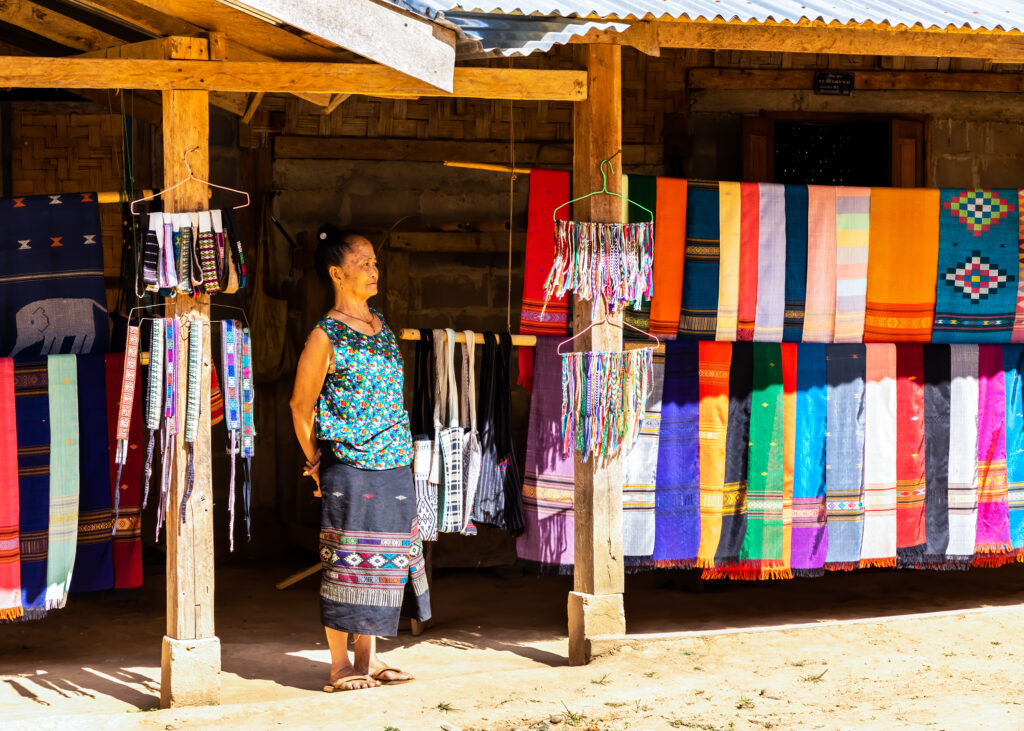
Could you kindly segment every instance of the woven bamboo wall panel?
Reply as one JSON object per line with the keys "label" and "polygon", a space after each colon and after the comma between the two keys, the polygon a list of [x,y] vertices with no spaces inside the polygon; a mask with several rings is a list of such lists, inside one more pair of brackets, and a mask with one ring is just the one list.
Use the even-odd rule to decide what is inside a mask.
{"label": "woven bamboo wall panel", "polygon": [[[102,113],[97,106],[86,103],[14,103],[11,117],[12,195],[37,195],[117,190],[121,187],[122,155],[121,116]],[[122,248],[121,217],[118,205],[101,205],[100,209],[104,255],[105,276],[118,276]]]}

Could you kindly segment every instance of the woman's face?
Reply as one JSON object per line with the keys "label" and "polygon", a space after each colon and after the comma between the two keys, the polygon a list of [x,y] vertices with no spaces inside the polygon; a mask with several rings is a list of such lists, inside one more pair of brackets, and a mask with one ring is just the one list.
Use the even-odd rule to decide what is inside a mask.
{"label": "woman's face", "polygon": [[378,293],[378,275],[377,260],[372,246],[369,241],[362,237],[356,237],[345,256],[341,266],[330,267],[330,274],[336,285],[342,292],[362,300],[366,300]]}

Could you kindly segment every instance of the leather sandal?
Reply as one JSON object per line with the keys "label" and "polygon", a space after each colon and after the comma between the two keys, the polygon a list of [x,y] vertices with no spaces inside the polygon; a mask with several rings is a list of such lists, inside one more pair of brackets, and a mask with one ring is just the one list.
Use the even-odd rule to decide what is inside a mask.
{"label": "leather sandal", "polygon": [[[375,687],[373,683],[375,679],[365,675],[351,675],[339,679],[328,685],[324,685],[322,689],[325,693],[341,692],[357,690],[363,690]],[[355,682],[362,681],[367,683],[366,687],[341,687],[347,683]]]}

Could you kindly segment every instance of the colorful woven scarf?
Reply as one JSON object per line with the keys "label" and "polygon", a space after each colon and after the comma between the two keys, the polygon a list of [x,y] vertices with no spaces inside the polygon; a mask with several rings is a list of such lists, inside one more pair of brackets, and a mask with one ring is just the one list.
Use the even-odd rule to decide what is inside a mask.
{"label": "colorful woven scarf", "polygon": [[146,291],[154,292],[158,290],[158,272],[160,264],[160,240],[163,231],[162,212],[149,213],[148,224],[143,243],[141,254],[141,270],[142,282]]}
{"label": "colorful woven scarf", "polygon": [[836,191],[836,284],[835,343],[859,342],[863,339],[869,250],[870,208],[870,188],[838,187]]}
{"label": "colorful woven scarf", "polygon": [[[1024,343],[1024,277],[1018,275],[1015,317],[1010,342],[1015,343]],[[1018,238],[1020,242],[1024,242],[1024,216],[1020,215],[1021,210],[1024,206],[1024,189],[1018,191]],[[1019,247],[1018,254],[1018,273],[1024,272],[1024,247]]]}
{"label": "colorful woven scarf", "polygon": [[1018,345],[1003,346],[1004,371],[1005,375],[1007,476],[1010,538],[1013,549],[1018,550],[1024,548],[1024,376],[1024,346]]}
{"label": "colorful woven scarf", "polygon": [[682,297],[686,242],[687,180],[659,177],[657,181],[656,196],[655,243],[653,265],[653,289],[650,314],[650,331],[661,336],[675,336],[678,330]]}
{"label": "colorful woven scarf", "polygon": [[[527,233],[524,278],[523,303],[519,331],[524,334],[545,335],[564,335],[568,329],[568,302],[566,297],[546,297],[544,284],[554,263],[555,224],[553,220],[554,210],[570,198],[570,176],[568,172],[537,169],[531,169],[530,176]],[[567,220],[569,207],[563,207],[557,213],[560,220]]]}
{"label": "colorful woven scarf", "polygon": [[829,343],[834,340],[836,306],[837,226],[836,205],[836,187],[812,185],[808,187],[808,237],[807,260],[806,301],[803,335],[803,342]]}
{"label": "colorful woven scarf", "polygon": [[784,409],[781,347],[777,344],[756,344],[753,350],[753,388],[750,412],[750,426],[747,489],[747,525],[739,556],[740,572],[733,574],[735,578],[781,578],[783,533]]}
{"label": "colorful woven scarf", "polygon": [[803,185],[785,185],[786,257],[785,297],[784,329],[783,340],[787,342],[798,342],[802,340],[805,315],[808,266],[808,187]]}
{"label": "colorful woven scarf", "polygon": [[174,469],[175,438],[179,430],[178,410],[179,380],[180,325],[177,319],[172,317],[164,320],[165,353],[166,357],[164,364],[164,405],[161,453],[161,462],[162,470],[159,501],[157,511],[156,533],[157,538],[170,509],[170,498]]}
{"label": "colorful woven scarf", "polygon": [[210,211],[199,211],[199,217],[198,238],[197,243],[200,265],[202,270],[203,290],[206,294],[212,294],[220,291],[217,262],[216,239],[213,231]]}
{"label": "colorful woven scarf", "polygon": [[523,488],[523,495],[526,529],[516,542],[517,556],[525,562],[559,573],[571,573],[574,562],[574,459],[563,456],[560,432],[561,359],[556,351],[559,338],[538,336],[536,348],[536,371],[533,396],[531,400]]}
{"label": "colorful woven scarf", "polygon": [[559,220],[556,224],[555,257],[551,272],[545,283],[545,292],[556,297],[564,296],[570,291],[574,292],[577,299],[591,302],[591,318],[596,320],[604,302],[608,312],[617,312],[627,305],[640,309],[644,298],[650,297],[653,280],[651,270],[653,259],[654,221],[639,223],[607,223]]}
{"label": "colorful woven scarf", "polygon": [[860,562],[861,567],[895,567],[897,559],[896,526],[897,440],[897,354],[895,344],[872,343],[865,346],[866,367],[865,374],[865,442],[863,467],[865,517]]}
{"label": "colorful woven scarf", "polygon": [[948,493],[950,541],[947,547],[946,566],[966,568],[973,560],[977,521],[978,497],[977,449],[979,392],[978,379],[978,345],[951,345],[951,368]]}
{"label": "colorful woven scarf", "polygon": [[925,434],[923,349],[920,345],[900,344],[897,349],[897,554],[899,567],[914,568],[922,562],[926,545],[925,520],[926,479],[925,464]]}
{"label": "colorful woven scarf", "polygon": [[[699,468],[693,477],[699,484],[699,528],[691,540],[698,543],[697,566],[706,569],[713,568],[722,530],[727,444],[730,410],[730,374],[733,345],[728,342],[720,343],[700,342],[699,347],[699,405],[698,412]],[[680,429],[693,429],[692,408],[679,414]],[[690,464],[684,451],[683,470]],[[662,540],[660,521],[657,538],[659,544]],[[655,499],[661,501],[661,484]],[[692,399],[693,384],[688,393]],[[682,393],[679,398],[685,398],[687,393]],[[683,481],[688,476],[683,472]]]}
{"label": "colorful woven scarf", "polygon": [[655,543],[655,496],[660,438],[665,366],[664,355],[653,354],[652,380],[638,439],[623,460],[623,483],[622,492],[623,514],[623,549],[628,565],[631,560],[634,567],[650,566]]}
{"label": "colorful woven scarf", "polygon": [[[782,539],[782,566],[777,571],[776,576],[780,578],[792,578],[792,537],[795,473],[796,445],[796,401],[798,358],[798,350],[795,342],[781,345],[783,380],[784,446],[783,467]],[[762,566],[762,579],[768,578]]]}
{"label": "colorful woven scarf", "polygon": [[620,447],[631,448],[638,437],[645,407],[651,386],[653,348],[640,348],[624,352],[569,352],[562,355],[562,446],[564,455],[570,456],[575,449],[584,462],[591,454],[602,456],[617,453]]}
{"label": "colorful woven scarf", "polygon": [[50,428],[50,481],[46,605],[48,610],[65,607],[75,561],[77,538],[80,480],[80,468],[77,366],[75,355],[50,355],[48,359],[49,424]]}
{"label": "colorful woven scarf", "polygon": [[737,343],[732,344],[729,372],[728,395],[729,399],[725,449],[724,475],[721,532],[714,558],[715,568],[738,562],[747,524],[748,447],[750,442],[750,422],[753,386],[753,348],[751,343]]}
{"label": "colorful woven scarf", "polygon": [[47,360],[19,360],[14,366],[14,384],[16,409],[19,489],[19,531],[21,602],[25,619],[38,619],[46,616],[47,565],[49,526],[50,440]]}
{"label": "colorful woven scarf", "polygon": [[229,545],[232,552],[234,547],[236,460],[239,449],[240,423],[241,407],[236,343],[241,326],[239,322],[234,320],[222,320],[221,325],[221,343],[222,371],[224,375],[225,411],[225,424],[227,437],[226,450],[230,458],[228,504],[229,518]]}
{"label": "colorful woven scarf", "polygon": [[[145,458],[143,430],[143,398],[134,400],[127,450],[127,459],[118,481],[112,481],[110,489],[120,507],[113,540],[114,588],[132,588],[140,586],[142,582],[141,549],[141,507]],[[105,358],[107,407],[107,426],[108,444],[116,441],[119,422],[118,399],[126,355],[108,353]],[[110,475],[117,476],[119,471],[111,451],[110,458]]]}
{"label": "colorful woven scarf", "polygon": [[[698,367],[711,364],[699,359],[697,342],[666,342],[660,436],[658,445],[655,499],[655,536],[652,560],[657,567],[678,567],[694,565],[701,535],[700,440],[698,426],[700,416]],[[700,343],[700,349],[706,346],[712,343]]]}
{"label": "colorful woven scarf", "polygon": [[77,357],[77,394],[80,443],[79,448],[80,494],[78,508],[77,546],[70,590],[74,592],[111,589],[115,583],[112,557],[112,535],[115,523],[111,502],[110,459],[107,431],[105,356],[86,355]]}
{"label": "colorful woven scarf", "polygon": [[[761,342],[781,342],[784,326],[786,270],[786,232],[785,189],[782,184],[758,184],[759,193],[758,256],[756,309],[753,340]],[[776,363],[779,368],[781,374],[781,363]]]}
{"label": "colorful woven scarf", "polygon": [[[642,331],[648,331],[650,326],[651,301],[653,294],[653,265],[656,249],[653,245],[657,230],[657,177],[630,175],[623,178],[628,181],[628,201],[625,221],[640,224],[651,220],[650,210],[654,212],[654,224],[651,234],[652,241],[650,282],[648,294],[643,295],[640,306],[627,306],[623,312],[623,321]],[[623,340],[647,340],[647,335],[625,327],[623,331]]]}
{"label": "colorful woven scarf", "polygon": [[242,327],[240,340],[241,348],[241,371],[240,390],[241,412],[241,440],[240,455],[243,460],[243,474],[242,493],[247,539],[251,539],[251,500],[252,478],[251,465],[254,454],[255,435],[254,402],[255,396],[253,374],[252,349],[250,331],[248,327]]}
{"label": "colorful woven scarf", "polygon": [[827,423],[827,521],[828,543],[825,568],[829,570],[850,570],[860,567],[864,512],[863,475],[865,412],[864,404],[865,346],[857,344],[828,346],[827,351],[828,404]]}
{"label": "colorful woven scarf", "polygon": [[943,568],[949,542],[949,522],[948,499],[951,359],[949,345],[924,345],[925,444],[926,490],[925,510],[926,526],[926,544],[924,565]]}
{"label": "colorful woven scarf", "polygon": [[939,234],[939,254],[933,342],[1009,343],[1014,324],[1019,276],[1019,220],[1016,190],[970,190],[942,189]]}
{"label": "colorful woven scarf", "polygon": [[690,180],[687,185],[686,226],[686,242],[682,300],[679,328],[679,336],[703,340],[714,340],[717,325],[719,239],[718,182]]}
{"label": "colorful woven scarf", "polygon": [[871,188],[870,235],[864,330],[864,342],[927,342],[931,339],[932,321],[935,305],[934,267],[938,257],[939,193],[934,189]]}
{"label": "colorful woven scarf", "polygon": [[17,425],[15,403],[13,359],[0,357],[0,620],[13,620],[22,616],[20,570]]}
{"label": "colorful woven scarf", "polygon": [[[146,394],[146,427],[149,431],[145,463],[145,477],[142,507],[147,505],[152,472],[155,447],[156,431],[160,428],[163,409],[165,347],[166,330],[163,318],[156,318],[152,322],[149,356],[148,375],[148,386]],[[118,437],[120,442],[121,427],[119,406]],[[130,364],[126,353],[125,371],[127,374]]]}
{"label": "colorful woven scarf", "polygon": [[168,296],[173,296],[174,292],[178,285],[177,268],[174,246],[174,236],[173,232],[174,218],[172,214],[165,213],[163,217],[163,231],[160,240],[160,261],[159,278],[160,288]]}
{"label": "colorful woven scarf", "polygon": [[187,354],[186,391],[186,410],[184,428],[184,438],[187,450],[186,485],[181,499],[180,510],[182,524],[186,523],[188,501],[193,491],[195,478],[194,455],[194,443],[198,435],[202,388],[203,321],[196,317],[190,317],[187,326],[188,350]]}
{"label": "colorful woven scarf", "polygon": [[190,277],[191,269],[191,258],[193,239],[193,231],[190,216],[186,213],[170,214],[174,220],[175,254],[178,281],[177,292],[191,296],[193,290]]}
{"label": "colorful woven scarf", "polygon": [[1006,403],[1003,356],[999,345],[980,345],[979,350],[978,482],[978,510],[974,565],[997,566],[1012,560],[1009,523],[1006,463]]}
{"label": "colorful woven scarf", "polygon": [[741,217],[741,184],[723,181],[719,183],[719,219],[720,241],[718,303],[715,340],[729,342],[737,340],[739,299],[740,293]]}
{"label": "colorful woven scarf", "polygon": [[[120,484],[122,472],[128,458],[128,442],[131,429],[131,420],[134,407],[136,385],[138,378],[138,355],[140,340],[140,326],[130,325],[127,329],[126,347],[117,414],[116,446],[114,459],[117,469],[116,484]],[[116,534],[116,521],[119,514],[119,492],[114,490],[114,531]],[[151,458],[152,446],[149,453]]]}
{"label": "colorful woven scarf", "polygon": [[827,407],[826,350],[823,344],[804,344],[799,347],[797,371],[796,422],[796,457],[794,467],[794,495],[792,545],[792,569],[795,576],[813,576],[822,574],[827,549],[826,514],[826,431]]}
{"label": "colorful woven scarf", "polygon": [[752,341],[755,326],[758,286],[759,252],[760,198],[759,186],[755,183],[742,183],[740,186],[741,196],[740,248],[737,341]]}

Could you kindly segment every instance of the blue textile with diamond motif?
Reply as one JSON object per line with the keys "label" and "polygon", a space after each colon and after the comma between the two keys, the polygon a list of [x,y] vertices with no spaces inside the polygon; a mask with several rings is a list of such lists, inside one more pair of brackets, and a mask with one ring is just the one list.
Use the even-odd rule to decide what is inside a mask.
{"label": "blue textile with diamond motif", "polygon": [[1019,277],[1017,191],[1008,189],[941,189],[936,305],[932,343],[1009,343],[1013,326]]}
{"label": "blue textile with diamond motif", "polygon": [[341,462],[369,470],[382,470],[409,465],[412,460],[412,442],[408,415],[403,405],[403,362],[394,334],[384,323],[380,313],[371,308],[381,323],[381,331],[369,337],[332,318],[324,317],[316,325],[328,335],[334,351],[334,370],[327,375],[316,405],[316,435],[318,439],[331,442],[334,453]]}

